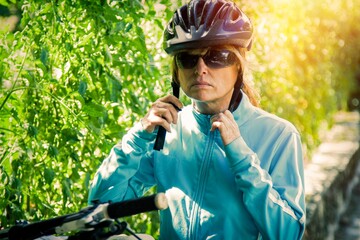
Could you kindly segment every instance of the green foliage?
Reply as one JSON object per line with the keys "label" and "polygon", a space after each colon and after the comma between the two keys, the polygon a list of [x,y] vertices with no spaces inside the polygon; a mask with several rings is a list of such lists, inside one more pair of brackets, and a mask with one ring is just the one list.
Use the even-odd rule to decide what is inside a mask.
{"label": "green foliage", "polygon": [[273,0],[264,2],[254,1],[250,4],[244,3],[247,11],[252,18],[256,29],[253,48],[249,55],[250,61],[256,63],[253,71],[255,84],[261,91],[261,107],[286,119],[295,124],[302,136],[305,149],[310,157],[312,152],[318,145],[321,139],[321,133],[332,124],[332,116],[336,111],[345,110],[349,93],[353,88],[360,87],[355,85],[355,75],[360,73],[360,59],[359,55],[360,47],[356,40],[360,38],[360,30],[356,23],[360,20],[358,12],[360,1],[345,1],[335,0],[315,1],[311,0],[297,1]]}
{"label": "green foliage", "polygon": [[[153,48],[161,33],[167,11],[159,13],[154,8],[154,1],[149,1],[144,5],[134,0],[111,2],[99,1],[72,1],[25,1],[21,4],[23,13],[21,24],[23,28],[22,32],[17,32],[11,41],[8,34],[1,38],[1,83],[2,87],[0,100],[1,124],[1,180],[0,187],[1,225],[13,224],[16,219],[38,220],[77,211],[86,205],[89,182],[99,165],[110,149],[122,136],[135,120],[144,115],[150,102],[154,101],[167,87],[168,77],[155,64],[154,57],[161,48]],[[145,31],[146,27],[154,29],[154,33],[147,38]]]}
{"label": "green foliage", "polygon": [[[17,3],[22,12],[21,32],[0,34],[0,225],[5,227],[14,224],[15,219],[40,220],[77,211],[86,205],[89,183],[99,165],[111,148],[136,121],[145,114],[150,103],[169,90],[170,60],[162,50],[162,31],[174,8],[180,5],[180,1],[163,0],[81,1],[70,0],[51,1],[25,0]],[[250,62],[255,63],[253,75],[256,87],[261,90],[261,107],[293,122],[300,131],[305,144],[310,150],[317,146],[320,132],[325,124],[331,124],[331,117],[334,112],[344,108],[348,93],[354,87],[353,78],[359,71],[359,46],[356,41],[360,36],[358,25],[360,16],[355,12],[360,8],[358,0],[299,1],[269,0],[238,3],[252,18],[256,30],[253,48],[248,57]],[[128,218],[131,228],[157,236],[159,223],[156,212]],[[0,4],[12,5],[17,1],[0,1]]]}

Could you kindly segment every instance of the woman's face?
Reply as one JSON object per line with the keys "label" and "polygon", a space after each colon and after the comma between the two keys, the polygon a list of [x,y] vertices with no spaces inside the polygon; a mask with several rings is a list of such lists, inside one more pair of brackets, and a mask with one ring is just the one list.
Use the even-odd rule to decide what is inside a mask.
{"label": "woman's face", "polygon": [[[198,49],[185,52],[185,56],[180,56],[176,55],[175,58],[178,76],[177,75],[181,87],[185,94],[192,99],[196,109],[202,113],[207,114],[214,114],[225,111],[228,108],[236,81],[240,65],[238,60],[234,53],[223,49]],[[199,56],[203,57],[195,57]]]}

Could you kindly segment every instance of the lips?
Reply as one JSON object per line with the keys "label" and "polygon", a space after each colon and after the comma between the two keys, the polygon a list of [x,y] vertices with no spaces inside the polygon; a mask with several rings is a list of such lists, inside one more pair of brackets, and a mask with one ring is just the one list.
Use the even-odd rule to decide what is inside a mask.
{"label": "lips", "polygon": [[202,80],[197,80],[190,86],[194,87],[192,86],[211,86],[211,84],[206,81]]}

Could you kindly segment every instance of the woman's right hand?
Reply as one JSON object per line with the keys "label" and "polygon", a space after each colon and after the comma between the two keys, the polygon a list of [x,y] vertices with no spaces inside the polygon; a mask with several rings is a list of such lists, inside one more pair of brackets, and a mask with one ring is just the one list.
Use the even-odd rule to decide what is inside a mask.
{"label": "woman's right hand", "polygon": [[167,95],[167,96],[160,98],[153,103],[148,113],[144,117],[141,121],[143,127],[147,132],[151,133],[155,130],[156,126],[161,126],[165,128],[169,132],[171,131],[170,124],[177,124],[178,115],[178,111],[182,109],[183,105],[178,98],[172,95]]}

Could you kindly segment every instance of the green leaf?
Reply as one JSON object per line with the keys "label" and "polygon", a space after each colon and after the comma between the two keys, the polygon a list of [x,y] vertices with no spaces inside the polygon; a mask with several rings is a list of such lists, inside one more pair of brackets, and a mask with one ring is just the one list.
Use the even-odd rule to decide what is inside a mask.
{"label": "green leaf", "polygon": [[6,171],[3,167],[4,166],[0,166],[0,178],[1,184],[6,185],[8,183],[9,179],[9,177]]}
{"label": "green leaf", "polygon": [[8,7],[9,5],[9,3],[5,0],[0,0],[0,5]]}
{"label": "green leaf", "polygon": [[71,197],[71,193],[70,180],[67,178],[62,181],[62,191],[64,199],[64,206],[67,201],[67,200],[73,198]]}
{"label": "green leaf", "polygon": [[84,180],[84,189],[89,189],[90,184],[91,176],[89,172],[86,172]]}
{"label": "green leaf", "polygon": [[52,145],[50,145],[48,151],[49,156],[53,158],[57,157],[59,153],[58,149],[54,146]]}
{"label": "green leaf", "polygon": [[90,42],[95,35],[95,33],[94,32],[90,32],[89,34],[83,36],[79,42],[77,43],[77,47],[86,46],[84,45],[88,45],[92,44]]}
{"label": "green leaf", "polygon": [[77,162],[81,161],[80,160],[78,154],[77,154],[74,152],[73,151],[70,155],[71,158]]}
{"label": "green leaf", "polygon": [[49,53],[47,49],[43,48],[41,50],[41,54],[40,59],[44,66],[47,67],[48,67],[48,65]]}
{"label": "green leaf", "polygon": [[72,128],[68,127],[70,128],[64,128],[61,132],[62,136],[64,137],[66,141],[79,141],[78,134],[76,129]]}
{"label": "green leaf", "polygon": [[80,178],[79,171],[78,173],[77,169],[73,169],[71,176],[71,179],[74,181],[78,181]]}
{"label": "green leaf", "polygon": [[133,24],[131,23],[127,23],[125,29],[125,33],[129,32],[131,30],[133,26]]}
{"label": "green leaf", "polygon": [[46,168],[45,167],[44,174],[45,181],[48,185],[52,185],[51,184],[55,177],[55,173],[52,169]]}
{"label": "green leaf", "polygon": [[87,83],[84,81],[80,81],[79,86],[78,92],[79,92],[82,97],[84,97],[85,94],[87,89]]}
{"label": "green leaf", "polygon": [[29,125],[28,129],[28,133],[30,137],[36,137],[37,133],[38,135],[38,130],[35,126],[31,125]]}
{"label": "green leaf", "polygon": [[87,103],[82,109],[84,112],[90,116],[95,117],[102,117],[106,115],[106,110],[107,109],[102,106],[93,102],[89,102],[91,103]]}

